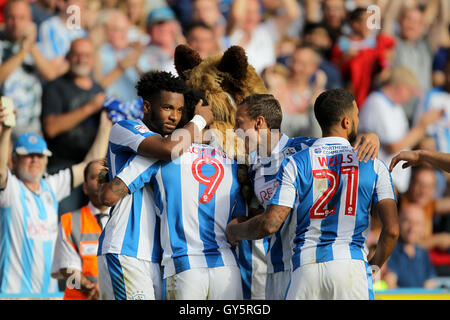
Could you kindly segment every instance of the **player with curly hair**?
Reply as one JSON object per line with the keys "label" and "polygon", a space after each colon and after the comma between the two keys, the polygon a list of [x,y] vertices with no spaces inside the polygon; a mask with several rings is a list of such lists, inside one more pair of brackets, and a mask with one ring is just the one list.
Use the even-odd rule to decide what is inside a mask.
{"label": "player with curly hair", "polygon": [[[120,195],[121,200],[111,209],[110,218],[99,240],[98,261],[100,292],[100,299],[161,299],[161,276],[160,272],[161,252],[159,241],[159,220],[155,214],[152,190],[147,185],[133,194],[126,194],[121,184],[116,183],[115,176],[128,166],[129,161],[139,154],[155,164],[160,160],[170,160],[172,156],[176,157],[192,143],[195,135],[212,122],[213,116],[210,106],[203,106],[200,100],[195,107],[194,116],[183,128],[175,131],[182,117],[184,105],[184,98],[187,88],[181,79],[163,71],[155,71],[145,74],[136,85],[138,95],[143,99],[144,116],[142,121],[122,120],[115,124],[111,130],[107,159],[109,183],[104,185],[101,194],[109,194]],[[137,172],[138,177],[149,172]],[[101,197],[106,205],[105,197]],[[179,139],[172,139],[175,135]]]}

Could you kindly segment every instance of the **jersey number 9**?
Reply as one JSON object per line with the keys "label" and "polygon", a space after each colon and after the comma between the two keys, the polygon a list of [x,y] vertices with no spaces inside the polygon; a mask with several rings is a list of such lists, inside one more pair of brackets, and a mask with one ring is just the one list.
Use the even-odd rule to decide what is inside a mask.
{"label": "jersey number 9", "polygon": [[[205,157],[196,158],[192,165],[192,172],[195,179],[201,184],[207,186],[200,198],[199,203],[208,203],[212,199],[224,176],[224,169],[222,163],[216,159],[212,157],[205,156]],[[214,168],[214,172],[211,176],[206,176],[202,171],[205,165],[209,165]],[[204,171],[209,171],[208,169]]]}

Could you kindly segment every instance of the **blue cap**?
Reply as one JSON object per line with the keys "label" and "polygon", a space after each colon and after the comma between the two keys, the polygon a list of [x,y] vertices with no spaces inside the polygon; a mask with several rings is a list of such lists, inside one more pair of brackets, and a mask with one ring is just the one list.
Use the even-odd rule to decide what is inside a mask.
{"label": "blue cap", "polygon": [[42,154],[47,156],[51,156],[52,152],[48,148],[45,140],[38,135],[34,133],[24,133],[19,136],[15,142],[13,148],[13,152],[14,152],[20,155],[35,154]]}
{"label": "blue cap", "polygon": [[157,23],[166,21],[175,20],[176,18],[174,13],[169,7],[165,6],[161,7],[156,8],[149,12],[147,16],[147,25],[151,25]]}

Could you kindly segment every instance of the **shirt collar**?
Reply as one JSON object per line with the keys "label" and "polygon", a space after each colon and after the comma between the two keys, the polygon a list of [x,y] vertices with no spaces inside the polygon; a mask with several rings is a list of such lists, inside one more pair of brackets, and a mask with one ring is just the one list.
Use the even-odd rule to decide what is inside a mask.
{"label": "shirt collar", "polygon": [[327,144],[333,144],[346,145],[350,146],[350,142],[346,139],[342,137],[332,136],[330,137],[325,137],[317,139],[314,143],[313,146]]}
{"label": "shirt collar", "polygon": [[256,164],[261,164],[263,165],[268,163],[275,157],[284,149],[287,144],[289,140],[288,136],[284,134],[283,133],[280,139],[273,149],[272,148],[271,155],[268,157],[260,157],[260,156],[256,154]]}
{"label": "shirt collar", "polygon": [[107,211],[103,212],[102,212],[97,208],[95,207],[91,201],[89,201],[88,205],[87,205],[90,210],[92,213],[92,214],[96,215],[104,213],[102,214],[108,214],[109,212],[109,207]]}
{"label": "shirt collar", "polygon": [[271,154],[275,154],[278,153],[283,150],[287,143],[288,143],[289,139],[289,137],[287,135],[283,134],[282,135],[280,139],[274,148],[271,152]]}

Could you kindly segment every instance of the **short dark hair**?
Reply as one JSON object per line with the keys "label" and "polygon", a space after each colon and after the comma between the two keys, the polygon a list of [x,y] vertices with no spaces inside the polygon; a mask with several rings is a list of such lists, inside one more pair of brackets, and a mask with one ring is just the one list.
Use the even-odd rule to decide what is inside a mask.
{"label": "short dark hair", "polygon": [[161,90],[183,94],[188,90],[185,83],[181,78],[177,77],[172,74],[168,72],[162,71],[151,71],[144,74],[139,80],[136,85],[137,93],[143,99],[151,103],[154,103],[160,99],[160,94]]}
{"label": "short dark hair", "polygon": [[282,110],[280,104],[276,98],[271,94],[253,94],[248,96],[242,101],[240,105],[245,104],[247,105],[247,113],[250,118],[254,120],[259,116],[263,116],[266,122],[269,129],[280,129],[282,120]]}
{"label": "short dark hair", "polygon": [[341,120],[343,116],[353,109],[353,103],[355,99],[351,93],[345,90],[340,88],[331,89],[320,94],[317,98],[314,104],[314,113],[317,120],[319,124],[323,131],[326,131],[336,124]]}
{"label": "short dark hair", "polygon": [[348,14],[348,21],[350,22],[357,21],[361,19],[361,17],[363,17],[366,12],[367,14],[367,8],[359,7],[357,7]]}
{"label": "short dark hair", "polygon": [[329,37],[330,35],[330,31],[328,27],[325,23],[321,22],[310,22],[305,24],[303,30],[302,34],[304,35],[308,35],[313,33],[315,30],[320,29],[324,29],[327,33]]}

